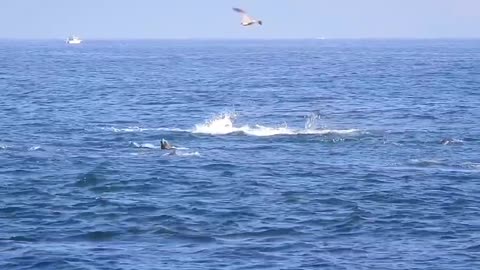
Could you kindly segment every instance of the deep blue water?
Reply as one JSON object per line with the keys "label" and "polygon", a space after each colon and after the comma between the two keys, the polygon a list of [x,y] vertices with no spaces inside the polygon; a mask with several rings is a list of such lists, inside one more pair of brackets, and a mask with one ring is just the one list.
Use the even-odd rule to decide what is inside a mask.
{"label": "deep blue water", "polygon": [[[68,46],[59,41],[0,41],[0,269],[420,269],[479,269],[480,262],[480,40],[422,40],[312,41],[88,41],[79,46]],[[179,148],[174,153],[158,148],[163,137]]]}

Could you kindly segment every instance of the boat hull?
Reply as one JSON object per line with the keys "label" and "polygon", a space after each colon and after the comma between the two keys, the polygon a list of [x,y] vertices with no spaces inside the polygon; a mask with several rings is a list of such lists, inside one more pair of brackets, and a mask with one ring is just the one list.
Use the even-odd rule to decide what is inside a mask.
{"label": "boat hull", "polygon": [[82,41],[80,40],[69,40],[68,39],[67,44],[81,44]]}

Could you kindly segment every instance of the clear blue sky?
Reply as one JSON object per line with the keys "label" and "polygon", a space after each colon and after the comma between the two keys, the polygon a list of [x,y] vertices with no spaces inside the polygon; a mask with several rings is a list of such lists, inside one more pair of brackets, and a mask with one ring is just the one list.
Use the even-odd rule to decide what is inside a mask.
{"label": "clear blue sky", "polygon": [[[0,0],[0,38],[64,38],[71,34],[77,34],[84,38],[96,39],[125,38],[303,38],[316,37],[339,38],[480,38],[480,0]],[[241,28],[239,15],[231,10],[233,6],[242,7],[254,16],[264,20],[264,27]]]}

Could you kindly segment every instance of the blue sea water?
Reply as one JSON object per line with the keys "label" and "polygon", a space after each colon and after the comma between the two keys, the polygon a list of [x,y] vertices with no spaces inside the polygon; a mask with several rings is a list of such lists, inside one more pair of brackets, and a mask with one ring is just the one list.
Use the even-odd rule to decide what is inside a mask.
{"label": "blue sea water", "polygon": [[[186,41],[88,41],[76,47],[53,41],[0,41],[0,269],[420,269],[480,269],[480,40],[312,40]],[[160,141],[164,137],[179,149],[173,151],[160,150]]]}

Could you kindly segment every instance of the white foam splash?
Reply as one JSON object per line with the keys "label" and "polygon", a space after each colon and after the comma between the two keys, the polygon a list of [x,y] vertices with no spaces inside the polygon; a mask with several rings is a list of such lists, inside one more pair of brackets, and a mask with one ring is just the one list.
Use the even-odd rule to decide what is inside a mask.
{"label": "white foam splash", "polygon": [[312,113],[307,116],[306,115],[306,120],[304,128],[306,130],[313,130],[317,129],[317,125],[320,118],[320,113],[318,112],[314,112],[316,113]]}
{"label": "white foam splash", "polygon": [[192,131],[192,133],[196,133],[214,135],[225,135],[235,133],[241,133],[252,136],[265,136],[288,135],[315,135],[338,134],[349,134],[359,132],[359,129],[347,129],[343,130],[325,129],[316,129],[316,120],[319,117],[309,117],[305,125],[305,129],[297,130],[289,128],[286,124],[275,127],[270,127],[257,124],[253,126],[246,125],[239,127],[234,127],[235,114],[222,114],[202,124],[197,124]]}
{"label": "white foam splash", "polygon": [[223,135],[241,131],[241,128],[233,128],[233,122],[236,115],[234,114],[222,114],[212,119],[207,121],[203,124],[197,124],[192,131],[193,133],[197,133],[217,135]]}
{"label": "white foam splash", "polygon": [[247,135],[256,136],[267,136],[286,135],[294,135],[297,133],[286,126],[278,127],[269,127],[260,125],[256,125],[253,127],[246,126],[242,127],[242,132]]}
{"label": "white foam splash", "polygon": [[463,140],[459,139],[451,138],[447,138],[449,139],[443,139],[441,142],[441,144],[445,145],[454,144],[463,144],[464,142]]}
{"label": "white foam splash", "polygon": [[410,159],[409,162],[410,164],[420,166],[426,167],[429,166],[436,166],[445,165],[444,161],[443,161],[436,159]]}
{"label": "white foam splash", "polygon": [[156,146],[156,145],[150,143],[146,143],[142,144],[134,142],[130,142],[130,144],[137,148],[142,148],[153,149],[157,149],[161,148],[160,146]]}
{"label": "white foam splash", "polygon": [[196,152],[178,152],[178,150],[176,154],[177,156],[186,157],[199,157],[201,156],[199,152],[195,151]]}
{"label": "white foam splash", "polygon": [[337,134],[341,135],[357,133],[361,131],[357,129],[326,129],[325,127],[319,128],[317,127],[317,123],[320,118],[319,114],[312,114],[307,117],[304,129],[294,129],[290,128],[285,124],[271,127],[257,124],[251,125],[235,126],[234,123],[237,116],[235,113],[223,113],[201,124],[196,124],[193,129],[165,128],[145,128],[137,127],[117,128],[113,127],[103,128],[105,130],[109,130],[115,132],[133,132],[156,131],[181,132],[188,132],[196,134],[221,135],[225,135],[239,133],[251,136],[265,137],[269,136],[288,135],[320,135]]}
{"label": "white foam splash", "polygon": [[7,149],[9,147],[6,145],[0,145],[0,149],[3,150]]}
{"label": "white foam splash", "polygon": [[29,148],[28,151],[35,151],[43,149],[41,147],[41,146],[33,146]]}

